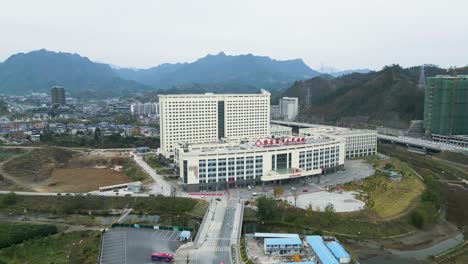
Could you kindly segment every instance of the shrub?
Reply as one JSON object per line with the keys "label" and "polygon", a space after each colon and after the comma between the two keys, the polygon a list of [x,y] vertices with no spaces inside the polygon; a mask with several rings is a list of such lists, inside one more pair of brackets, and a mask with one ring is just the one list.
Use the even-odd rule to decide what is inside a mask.
{"label": "shrub", "polygon": [[424,225],[426,221],[426,218],[423,212],[419,210],[416,210],[412,212],[410,216],[410,223],[414,226],[418,228],[422,228]]}
{"label": "shrub", "polygon": [[9,193],[3,196],[1,201],[3,205],[8,206],[10,206],[16,203],[17,200],[16,193],[12,192]]}
{"label": "shrub", "polygon": [[0,226],[0,248],[8,247],[12,245],[20,243],[26,240],[38,237],[42,237],[57,233],[59,231],[55,225],[32,224],[18,223],[2,223]]}

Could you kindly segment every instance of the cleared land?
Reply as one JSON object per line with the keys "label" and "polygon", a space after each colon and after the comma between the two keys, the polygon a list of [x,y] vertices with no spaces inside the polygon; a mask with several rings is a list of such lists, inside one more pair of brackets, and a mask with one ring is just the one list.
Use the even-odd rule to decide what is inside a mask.
{"label": "cleared land", "polygon": [[96,190],[101,186],[111,185],[116,184],[139,180],[144,180],[149,178],[144,171],[139,168],[130,158],[125,152],[97,151],[88,152],[78,151],[72,151],[64,148],[48,147],[44,148],[33,149],[24,154],[14,156],[7,160],[0,169],[2,175],[15,185],[27,189],[43,192],[86,192]]}

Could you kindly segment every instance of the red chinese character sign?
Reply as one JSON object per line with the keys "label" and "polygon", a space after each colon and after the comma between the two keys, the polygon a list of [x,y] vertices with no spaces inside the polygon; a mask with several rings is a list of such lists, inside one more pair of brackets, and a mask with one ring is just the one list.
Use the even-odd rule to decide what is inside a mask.
{"label": "red chinese character sign", "polygon": [[258,147],[271,147],[283,145],[289,145],[302,144],[306,142],[306,138],[305,137],[299,138],[301,137],[294,138],[296,137],[292,137],[292,138],[272,139],[264,139],[262,140],[260,139],[255,142],[255,146]]}

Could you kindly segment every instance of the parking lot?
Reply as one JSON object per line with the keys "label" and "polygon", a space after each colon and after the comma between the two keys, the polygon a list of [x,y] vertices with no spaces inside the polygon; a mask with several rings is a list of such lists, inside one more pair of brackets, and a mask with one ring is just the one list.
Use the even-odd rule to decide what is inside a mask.
{"label": "parking lot", "polygon": [[181,232],[177,231],[129,228],[112,228],[104,234],[101,256],[101,264],[140,264],[151,263],[150,258],[151,253],[155,252],[166,253],[175,253],[176,249],[182,244],[178,238]]}

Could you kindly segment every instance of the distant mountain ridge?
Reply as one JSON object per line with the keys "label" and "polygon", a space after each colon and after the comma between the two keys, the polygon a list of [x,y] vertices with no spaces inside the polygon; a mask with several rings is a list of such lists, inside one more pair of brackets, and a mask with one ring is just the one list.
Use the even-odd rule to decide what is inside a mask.
{"label": "distant mountain ridge", "polygon": [[175,86],[184,86],[192,84],[202,84],[215,86],[224,85],[229,85],[250,86],[258,88],[277,89],[286,88],[295,81],[314,77],[320,75],[320,73],[308,67],[301,59],[287,60],[283,61],[275,60],[265,56],[255,56],[251,54],[232,56],[221,52],[216,55],[208,55],[191,63],[163,64],[153,68],[136,70],[132,69],[115,69],[119,76],[125,79],[137,81],[156,88],[165,89]]}
{"label": "distant mountain ridge", "polygon": [[4,62],[0,64],[0,93],[19,95],[34,92],[49,92],[51,87],[55,85],[61,85],[65,87],[68,93],[75,95],[104,96],[110,93],[114,95],[121,95],[147,89],[148,87],[133,81],[121,79],[110,66],[106,64],[93,62],[87,58],[76,54],[57,52],[53,52],[43,49],[26,53],[19,53],[11,56]]}
{"label": "distant mountain ridge", "polygon": [[[87,58],[74,53],[54,52],[42,49],[26,53],[19,53],[11,56],[0,65],[0,93],[18,95],[35,92],[49,92],[51,87],[55,85],[60,85],[65,87],[68,94],[77,97],[94,97],[103,98],[121,96],[129,96],[143,92],[174,93],[208,92],[223,93],[254,93],[262,88],[272,91],[280,92],[289,87],[296,81],[309,79],[323,74],[308,67],[301,59],[285,60],[277,60],[264,56],[256,56],[251,54],[241,55],[227,55],[223,52],[213,55],[208,55],[191,63],[168,63],[147,69],[137,69],[125,68],[98,62],[94,62]],[[333,78],[333,74],[326,77]]]}

